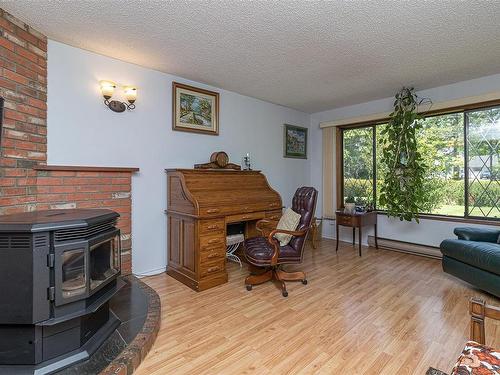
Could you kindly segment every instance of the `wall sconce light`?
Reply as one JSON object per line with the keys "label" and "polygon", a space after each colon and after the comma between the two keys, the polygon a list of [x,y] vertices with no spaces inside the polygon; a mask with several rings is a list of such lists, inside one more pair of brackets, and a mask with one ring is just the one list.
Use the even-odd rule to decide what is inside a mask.
{"label": "wall sconce light", "polygon": [[104,81],[100,81],[101,91],[104,98],[104,104],[110,109],[115,112],[124,112],[126,109],[131,110],[135,109],[135,102],[137,98],[137,87],[127,86],[123,87],[123,90],[128,103],[115,100],[110,100],[113,95],[115,89],[117,85],[111,81]]}

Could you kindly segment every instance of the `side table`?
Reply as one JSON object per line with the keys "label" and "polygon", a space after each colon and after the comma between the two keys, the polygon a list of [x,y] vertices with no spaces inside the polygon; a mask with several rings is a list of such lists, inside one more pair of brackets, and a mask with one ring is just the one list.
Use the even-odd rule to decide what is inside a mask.
{"label": "side table", "polygon": [[375,245],[378,250],[377,233],[377,214],[375,211],[369,212],[363,212],[361,213],[357,212],[353,214],[345,213],[339,210],[336,213],[336,237],[337,241],[336,248],[336,252],[338,251],[339,235],[339,225],[351,227],[353,228],[353,247],[355,244],[355,231],[358,227],[359,241],[359,256],[363,255],[362,254],[361,248],[362,232],[362,228],[365,226],[374,225],[374,231]]}

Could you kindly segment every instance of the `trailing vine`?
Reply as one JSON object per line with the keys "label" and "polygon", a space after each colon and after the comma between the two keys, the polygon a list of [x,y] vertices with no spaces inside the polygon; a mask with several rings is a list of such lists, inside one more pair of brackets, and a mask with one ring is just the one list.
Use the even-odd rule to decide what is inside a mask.
{"label": "trailing vine", "polygon": [[398,217],[401,221],[406,220],[419,222],[419,214],[426,202],[426,194],[424,190],[424,185],[427,168],[417,148],[417,140],[418,132],[422,127],[423,116],[418,114],[418,106],[427,100],[418,97],[413,88],[404,87],[395,95],[394,110],[390,115],[390,120],[381,132],[383,149],[382,154],[382,162],[384,166],[383,181],[380,193],[380,205],[385,208],[389,217]]}

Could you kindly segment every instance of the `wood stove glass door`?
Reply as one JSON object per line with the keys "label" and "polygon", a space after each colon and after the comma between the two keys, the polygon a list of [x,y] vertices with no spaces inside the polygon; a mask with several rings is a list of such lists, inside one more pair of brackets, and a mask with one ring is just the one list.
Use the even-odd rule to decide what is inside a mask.
{"label": "wood stove glass door", "polygon": [[106,284],[111,279],[115,277],[120,271],[120,231],[117,230],[113,232],[112,236],[102,240],[92,241],[90,244],[90,290],[91,294],[99,289]]}
{"label": "wood stove glass door", "polygon": [[56,259],[55,266],[56,286],[56,304],[59,305],[81,299],[86,298],[88,294],[87,282],[88,278],[87,271],[87,266],[88,242],[80,242],[62,245],[55,247]]}

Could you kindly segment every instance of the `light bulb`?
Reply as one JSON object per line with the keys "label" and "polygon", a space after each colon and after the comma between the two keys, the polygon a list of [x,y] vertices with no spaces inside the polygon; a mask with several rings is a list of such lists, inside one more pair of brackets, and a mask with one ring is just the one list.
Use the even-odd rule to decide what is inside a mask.
{"label": "light bulb", "polygon": [[128,87],[124,87],[124,91],[125,97],[130,104],[131,102],[131,104],[135,102],[137,98],[137,88],[130,86],[126,86]]}
{"label": "light bulb", "polygon": [[105,99],[110,99],[113,95],[116,85],[115,83],[111,81],[107,81],[103,80],[104,81],[100,81],[101,90],[102,94]]}

